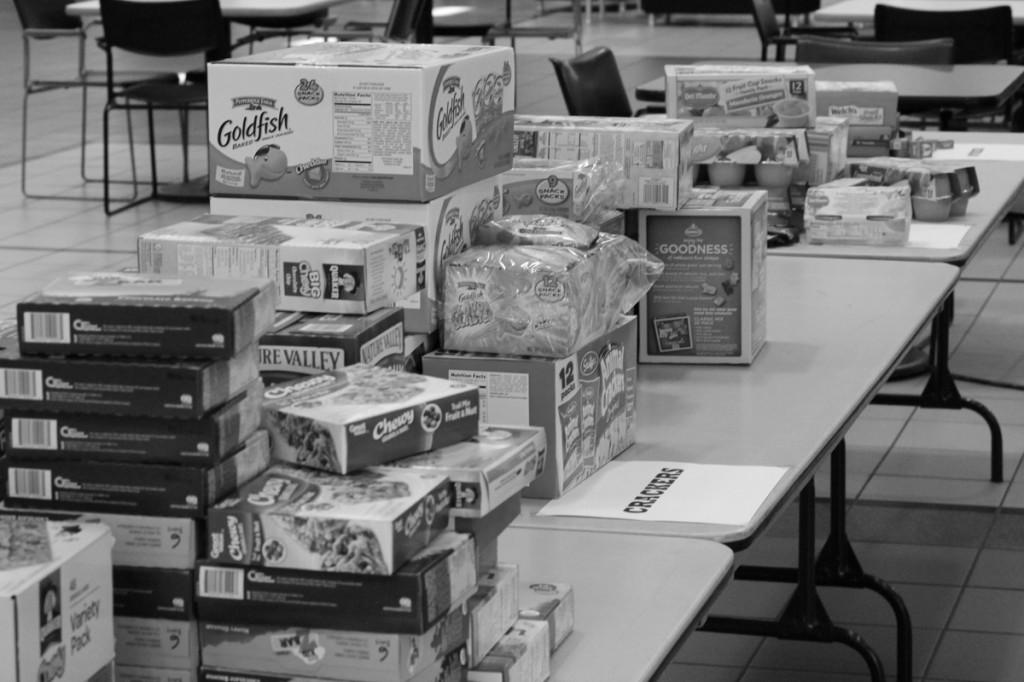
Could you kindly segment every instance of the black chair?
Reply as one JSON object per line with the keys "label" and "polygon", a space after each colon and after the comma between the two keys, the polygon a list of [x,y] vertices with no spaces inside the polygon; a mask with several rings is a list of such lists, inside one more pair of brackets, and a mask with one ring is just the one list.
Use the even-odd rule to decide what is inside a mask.
{"label": "black chair", "polygon": [[916,64],[952,64],[954,57],[954,40],[950,37],[908,41],[889,41],[863,40],[817,36],[801,36],[796,39],[795,60],[801,63],[893,63]]}
{"label": "black chair", "polygon": [[[613,53],[609,48],[603,46],[594,48],[576,57],[568,59],[550,58],[563,96],[570,115],[627,117],[635,115]],[[636,113],[654,113],[653,107]]]}
{"label": "black chair", "polygon": [[875,6],[874,21],[876,39],[882,41],[895,41],[918,40],[942,37],[952,37],[955,44],[954,63],[1014,62],[1012,12],[1009,6],[995,6],[966,10],[915,10],[882,4]]}
{"label": "black chair", "polygon": [[236,18],[235,22],[249,27],[249,32],[244,38],[233,45],[233,49],[247,44],[251,55],[254,43],[273,38],[284,37],[290,47],[293,37],[308,36],[319,31],[330,27],[336,19],[330,16],[328,9],[322,9],[308,14],[291,17],[277,18],[273,17],[259,18]]}
{"label": "black chair", "polygon": [[327,29],[311,32],[313,36],[339,40],[367,40],[372,41],[430,43],[433,35],[429,12],[431,4],[430,0],[393,0],[387,23],[382,26],[364,22],[348,22],[341,30]]}
{"label": "black chair", "polygon": [[[104,209],[109,216],[154,198],[183,198],[161,193],[157,171],[154,111],[165,110],[178,112],[183,153],[184,181],[188,182],[188,116],[191,111],[205,111],[207,106],[207,89],[204,70],[170,78],[163,76],[122,86],[117,83],[117,64],[130,54],[172,58],[198,54],[207,59],[226,54],[229,42],[229,28],[221,13],[218,0],[100,0],[104,35],[100,43],[106,54],[107,100],[103,115],[104,177]],[[110,113],[115,110],[146,111],[150,152],[150,194],[139,197],[137,183],[132,197],[116,209],[112,208],[110,160]],[[133,149],[133,140],[129,134],[129,146]],[[194,199],[207,199],[204,194]]]}
{"label": "black chair", "polygon": [[767,61],[769,48],[775,46],[775,60],[780,61],[785,61],[786,46],[795,45],[797,37],[801,35],[827,35],[837,37],[854,37],[859,34],[853,26],[810,26],[790,28],[785,28],[779,24],[777,18],[772,0],[750,0],[752,9],[754,23],[761,42],[761,61]]}

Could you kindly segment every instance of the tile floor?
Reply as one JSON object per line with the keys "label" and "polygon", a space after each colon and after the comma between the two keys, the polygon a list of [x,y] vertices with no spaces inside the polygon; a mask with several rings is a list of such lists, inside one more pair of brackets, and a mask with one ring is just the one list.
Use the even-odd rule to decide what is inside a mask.
{"label": "tile floor", "polygon": [[[998,416],[1004,430],[1006,483],[988,482],[988,434],[980,419],[970,413],[872,406],[848,433],[848,457],[851,540],[865,569],[892,583],[905,598],[914,621],[914,676],[918,681],[1011,682],[1024,679],[1024,480],[1020,465],[1024,444],[1024,392],[964,381],[962,391],[985,402]],[[0,257],[0,314],[11,314],[14,303],[61,271],[133,265],[136,235],[203,211],[203,204],[149,203],[108,219],[97,201],[99,185],[82,181],[78,173],[78,99],[60,92],[33,99],[31,187],[72,197],[70,201],[24,199],[19,189],[20,43],[12,4],[0,4],[0,54],[9,68],[0,71],[0,85],[9,96],[0,99]],[[1024,384],[1024,351],[1019,341],[1024,330],[1024,242],[1008,246],[1005,227],[995,231],[958,284],[952,364],[957,373],[987,380]],[[844,647],[697,632],[682,645],[662,681],[750,682],[855,681],[868,679],[859,658]],[[657,76],[664,62],[718,57],[757,59],[757,34],[744,17],[711,18],[680,15],[651,27],[639,11],[609,12],[585,28],[584,48],[605,44],[615,49],[628,88]],[[565,110],[546,57],[572,53],[569,41],[519,40],[519,111],[560,114]],[[894,669],[894,623],[882,600],[850,590],[822,589],[822,597],[834,621],[855,628],[878,650],[890,672]],[[785,585],[734,582],[714,605],[718,614],[775,615],[788,598]],[[782,517],[767,536],[739,555],[739,561],[791,565],[795,555],[795,514]],[[98,90],[89,108],[88,176],[99,176],[101,153],[99,142],[100,97]],[[345,19],[380,18],[387,14],[382,0],[352,0],[335,11]],[[173,125],[167,120],[161,136],[162,167],[169,177],[181,172]],[[535,20],[533,0],[516,0],[513,9],[515,21],[568,22],[569,14],[560,11]],[[48,45],[40,66],[56,69],[67,63],[60,47]],[[206,151],[196,145],[191,172],[202,173]],[[920,389],[920,380],[893,384],[904,390]],[[205,122],[197,122],[192,140],[203,140]],[[817,490],[827,491],[827,472],[823,472]],[[438,8],[458,1],[438,1]]]}

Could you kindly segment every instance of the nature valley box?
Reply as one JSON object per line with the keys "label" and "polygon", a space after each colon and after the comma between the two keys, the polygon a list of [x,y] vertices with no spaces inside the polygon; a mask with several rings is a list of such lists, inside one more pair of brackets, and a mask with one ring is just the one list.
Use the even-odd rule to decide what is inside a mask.
{"label": "nature valley box", "polygon": [[215,214],[277,216],[296,219],[380,221],[421,226],[424,230],[424,242],[418,242],[417,259],[424,262],[425,283],[422,289],[395,303],[405,311],[405,330],[409,333],[430,333],[438,328],[441,301],[438,293],[445,259],[464,250],[471,242],[471,237],[480,225],[503,214],[501,177],[494,176],[473,183],[427,202],[335,201],[211,196],[211,212]]}
{"label": "nature valley box", "polygon": [[108,665],[115,655],[114,644],[111,549],[113,540],[105,525],[36,520],[23,523],[1,515],[2,544],[16,551],[6,555],[6,568],[0,569],[0,677],[3,682],[84,682]]}
{"label": "nature valley box", "polygon": [[211,195],[287,198],[426,202],[511,167],[512,121],[516,88],[513,49],[493,46],[339,42],[327,42],[297,46],[214,62],[209,66],[209,173]]}

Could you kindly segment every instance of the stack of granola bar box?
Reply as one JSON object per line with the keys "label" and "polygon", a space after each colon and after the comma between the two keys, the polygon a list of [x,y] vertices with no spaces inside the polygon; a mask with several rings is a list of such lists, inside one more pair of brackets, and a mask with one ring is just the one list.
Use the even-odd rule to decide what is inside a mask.
{"label": "stack of granola bar box", "polygon": [[113,609],[118,677],[124,680],[194,680],[199,666],[197,625],[193,605],[194,564],[203,541],[205,509],[270,465],[269,437],[259,426],[260,384],[256,359],[256,340],[271,325],[276,294],[269,281],[180,278],[120,272],[87,272],[60,278],[17,305],[17,318],[0,333],[0,400],[9,436],[0,468],[6,480],[6,507],[75,515],[76,520],[99,520],[111,528],[115,541],[113,553]]}

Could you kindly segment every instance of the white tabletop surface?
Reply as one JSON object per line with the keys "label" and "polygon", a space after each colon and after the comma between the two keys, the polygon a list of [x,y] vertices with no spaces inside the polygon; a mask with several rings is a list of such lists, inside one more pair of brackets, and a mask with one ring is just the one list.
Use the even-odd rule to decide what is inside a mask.
{"label": "white tabletop surface", "polygon": [[518,526],[614,531],[642,534],[668,534],[740,543],[750,540],[798,491],[886,379],[896,362],[953,288],[959,270],[946,264],[848,259],[768,257],[768,342],[751,366],[642,365],[639,372],[637,442],[618,457],[622,460],[660,460],[714,464],[759,464],[791,467],[747,525],[732,526],[534,515],[545,500],[523,499],[524,513],[515,521]]}
{"label": "white tabletop surface", "polygon": [[[312,13],[339,4],[345,0],[220,0],[221,10],[224,17],[229,18],[278,18],[302,15]],[[65,10],[69,15],[87,17],[100,16],[100,5],[99,0],[82,0],[68,5]]]}
{"label": "white tabletop surface", "polygon": [[531,530],[512,527],[499,535],[498,561],[518,564],[521,582],[565,582],[574,586],[575,630],[556,651],[552,661],[551,682],[584,682],[588,681],[645,682],[672,651],[677,640],[694,626],[731,573],[733,552],[719,543],[683,538],[552,530]]}
{"label": "white tabletop surface", "polygon": [[1024,0],[851,0],[839,0],[812,13],[813,20],[817,22],[866,23],[873,23],[875,5],[882,3],[908,9],[937,11],[938,10],[954,11],[1002,5],[1011,6],[1014,25],[1024,25]]}

